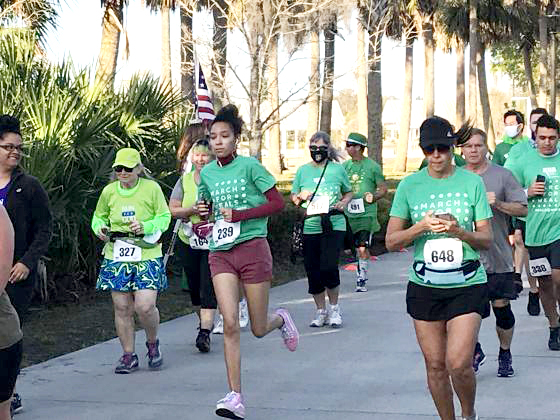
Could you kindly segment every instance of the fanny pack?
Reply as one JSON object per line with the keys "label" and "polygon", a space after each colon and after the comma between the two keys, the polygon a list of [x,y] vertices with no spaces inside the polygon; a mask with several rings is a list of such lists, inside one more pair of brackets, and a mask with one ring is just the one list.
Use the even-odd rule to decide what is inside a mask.
{"label": "fanny pack", "polygon": [[162,235],[160,230],[154,233],[149,235],[137,235],[131,232],[109,232],[109,241],[114,243],[117,239],[139,247],[146,249],[153,248],[157,246]]}
{"label": "fanny pack", "polygon": [[428,284],[437,284],[441,285],[450,284],[458,284],[466,282],[476,275],[476,273],[481,264],[479,260],[469,260],[462,263],[461,267],[452,269],[438,270],[431,269],[427,267],[424,261],[415,261],[412,267],[417,276],[423,281]]}

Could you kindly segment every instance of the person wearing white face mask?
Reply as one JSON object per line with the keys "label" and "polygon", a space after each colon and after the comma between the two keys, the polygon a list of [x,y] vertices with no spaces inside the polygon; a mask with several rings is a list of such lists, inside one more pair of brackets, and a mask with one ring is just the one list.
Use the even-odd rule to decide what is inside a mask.
{"label": "person wearing white face mask", "polygon": [[523,114],[516,110],[508,110],[504,115],[504,135],[502,138],[502,142],[496,146],[493,155],[492,162],[501,166],[504,166],[506,160],[507,160],[510,149],[516,144],[528,139],[528,137],[524,135],[525,122]]}

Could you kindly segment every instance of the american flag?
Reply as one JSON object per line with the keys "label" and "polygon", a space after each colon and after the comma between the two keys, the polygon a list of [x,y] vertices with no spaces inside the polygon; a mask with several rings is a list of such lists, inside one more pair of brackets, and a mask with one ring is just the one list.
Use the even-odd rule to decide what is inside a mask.
{"label": "american flag", "polygon": [[197,79],[196,90],[196,115],[199,120],[206,121],[213,121],[215,118],[214,110],[212,102],[203,72],[199,62],[196,62],[196,75]]}

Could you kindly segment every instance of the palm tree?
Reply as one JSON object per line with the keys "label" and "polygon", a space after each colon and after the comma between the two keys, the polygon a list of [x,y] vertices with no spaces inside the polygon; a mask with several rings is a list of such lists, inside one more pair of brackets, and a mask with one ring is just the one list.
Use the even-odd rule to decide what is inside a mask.
{"label": "palm tree", "polygon": [[434,115],[435,101],[434,78],[435,70],[435,53],[434,30],[434,15],[440,0],[412,0],[415,4],[422,21],[422,35],[424,42],[425,65],[424,90],[424,104],[425,116],[429,117]]}
{"label": "palm tree", "polygon": [[399,132],[394,170],[401,173],[406,171],[408,146],[408,142],[410,134],[410,127],[412,104],[413,82],[413,45],[418,33],[418,29],[416,25],[416,20],[408,0],[399,0],[392,3],[389,21],[386,32],[389,37],[400,40],[404,38],[405,44],[405,72],[403,90],[403,94]]}
{"label": "palm tree", "polygon": [[142,0],[146,2],[146,6],[153,12],[159,11],[161,14],[161,75],[162,83],[166,85],[171,85],[172,81],[171,56],[170,24],[170,12],[175,10],[179,4],[179,0]]}
{"label": "palm tree", "polygon": [[328,17],[328,21],[324,29],[324,39],[325,53],[323,75],[323,87],[321,107],[320,130],[330,134],[331,129],[334,75],[335,55],[335,38],[337,31],[337,14],[333,13]]}
{"label": "palm tree", "polygon": [[217,107],[221,107],[221,105],[225,100],[224,83],[226,76],[227,54],[227,40],[228,18],[229,9],[227,0],[214,0],[211,6],[214,20],[213,35],[213,43],[214,61],[212,79],[220,82],[214,83],[214,99]]}
{"label": "palm tree", "polygon": [[382,117],[383,104],[381,76],[381,41],[384,33],[392,0],[358,0],[358,6],[359,14],[363,27],[368,31],[368,41],[369,49],[367,94],[368,114],[368,156],[382,165],[383,132]]}
{"label": "palm tree", "polygon": [[307,124],[306,137],[309,138],[318,130],[319,123],[320,79],[320,52],[319,33],[317,29],[310,29],[310,66],[309,87],[309,91],[307,103]]}
{"label": "palm tree", "polygon": [[57,14],[55,6],[59,4],[59,0],[0,0],[0,28],[6,27],[10,26],[14,18],[23,22],[25,26],[35,34],[40,42],[44,39],[48,30],[56,27],[58,14]]}
{"label": "palm tree", "polygon": [[111,86],[113,85],[116,72],[120,40],[120,36],[123,26],[123,9],[128,0],[101,0],[101,5],[105,8],[102,20],[102,34],[100,52],[98,61],[98,65],[96,73],[96,83],[104,82]]}
{"label": "palm tree", "polygon": [[367,81],[366,72],[367,66],[366,62],[365,37],[365,30],[359,19],[357,25],[357,65],[356,76],[358,88],[357,91],[357,100],[358,126],[359,132],[363,134],[367,132]]}

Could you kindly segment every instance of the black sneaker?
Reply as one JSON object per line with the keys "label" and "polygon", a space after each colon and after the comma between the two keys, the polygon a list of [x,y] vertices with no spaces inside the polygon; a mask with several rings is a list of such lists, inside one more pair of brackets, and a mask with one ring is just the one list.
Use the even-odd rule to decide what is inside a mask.
{"label": "black sneaker", "polygon": [[14,393],[11,401],[10,410],[12,416],[16,414],[17,414],[23,410],[22,401],[20,396],[18,393]]}
{"label": "black sneaker", "polygon": [[540,313],[540,305],[539,294],[538,292],[534,293],[533,292],[529,292],[529,297],[528,299],[527,310],[530,316],[538,316]]}
{"label": "black sneaker", "polygon": [[476,345],[475,350],[473,357],[473,369],[475,373],[475,374],[479,372],[479,367],[483,365],[485,363],[486,357],[482,349],[481,345],[477,341]]}
{"label": "black sneaker", "polygon": [[560,350],[560,327],[556,327],[554,328],[550,328],[550,335],[548,343],[549,350],[558,351]]}
{"label": "black sneaker", "polygon": [[499,364],[497,376],[500,377],[510,377],[514,376],[514,370],[512,367],[512,360],[511,351],[504,352],[500,350],[498,358],[498,364]]}
{"label": "black sneaker", "polygon": [[134,353],[125,353],[119,360],[119,362],[115,369],[115,374],[128,374],[138,369],[139,365],[138,356]]}
{"label": "black sneaker", "polygon": [[148,359],[148,364],[150,369],[156,369],[160,368],[163,363],[163,358],[160,350],[159,339],[157,339],[155,343],[146,342],[146,347],[148,348],[148,352],[146,356]]}
{"label": "black sneaker", "polygon": [[196,346],[200,352],[205,353],[209,352],[210,350],[210,346],[211,342],[210,337],[210,330],[204,329],[200,329],[196,339]]}

